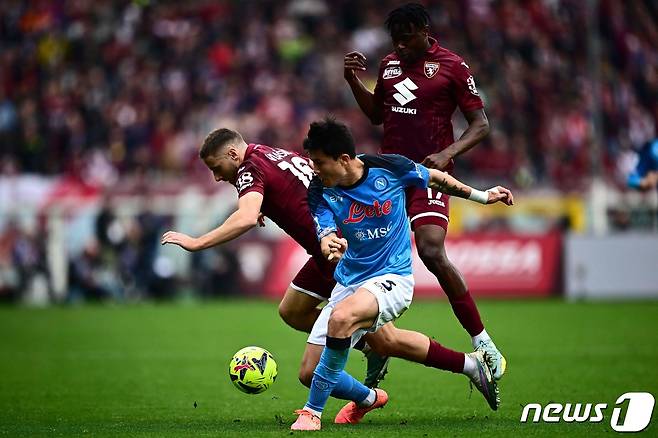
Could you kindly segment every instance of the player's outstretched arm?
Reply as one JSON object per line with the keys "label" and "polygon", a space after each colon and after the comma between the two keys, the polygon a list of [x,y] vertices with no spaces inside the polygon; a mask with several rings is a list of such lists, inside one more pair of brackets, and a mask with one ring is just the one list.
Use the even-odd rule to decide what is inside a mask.
{"label": "player's outstretched arm", "polygon": [[375,103],[374,94],[368,90],[356,74],[357,71],[366,71],[366,58],[361,52],[353,51],[345,55],[344,62],[344,78],[348,83],[355,98],[361,110],[370,120],[373,124],[378,125],[383,123],[383,117],[382,110]]}
{"label": "player's outstretched arm", "polygon": [[484,204],[492,204],[500,201],[508,205],[513,205],[513,195],[511,191],[501,186],[494,187],[485,191],[477,190],[467,185],[445,172],[434,169],[429,169],[430,177],[429,186],[443,193],[467,199]]}
{"label": "player's outstretched arm", "polygon": [[173,231],[167,231],[163,236],[161,240],[161,245],[170,244],[175,244],[189,251],[196,251],[201,250],[225,243],[238,237],[257,225],[262,221],[260,211],[263,200],[263,194],[256,192],[250,192],[240,198],[238,202],[238,209],[227,218],[225,222],[213,230],[197,238],[181,233]]}

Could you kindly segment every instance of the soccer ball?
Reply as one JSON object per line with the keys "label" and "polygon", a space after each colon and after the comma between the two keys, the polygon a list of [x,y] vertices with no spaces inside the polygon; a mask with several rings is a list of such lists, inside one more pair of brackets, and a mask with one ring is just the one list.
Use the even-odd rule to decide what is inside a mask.
{"label": "soccer ball", "polygon": [[256,394],[261,393],[268,389],[274,382],[277,376],[277,365],[272,355],[266,350],[262,348],[254,346],[250,346],[242,349],[235,353],[229,365],[229,376],[232,382],[239,390],[248,394]]}

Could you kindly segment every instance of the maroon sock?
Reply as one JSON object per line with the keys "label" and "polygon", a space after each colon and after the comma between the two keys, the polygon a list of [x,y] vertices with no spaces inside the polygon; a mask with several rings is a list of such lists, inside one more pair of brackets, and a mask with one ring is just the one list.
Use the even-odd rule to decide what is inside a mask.
{"label": "maroon sock", "polygon": [[469,292],[467,291],[464,295],[457,297],[449,297],[452,308],[457,318],[466,331],[473,337],[481,333],[484,329],[478,309]]}
{"label": "maroon sock", "polygon": [[465,357],[464,353],[458,352],[444,347],[430,338],[430,344],[426,358],[424,363],[426,366],[451,371],[455,373],[462,373],[464,368]]}

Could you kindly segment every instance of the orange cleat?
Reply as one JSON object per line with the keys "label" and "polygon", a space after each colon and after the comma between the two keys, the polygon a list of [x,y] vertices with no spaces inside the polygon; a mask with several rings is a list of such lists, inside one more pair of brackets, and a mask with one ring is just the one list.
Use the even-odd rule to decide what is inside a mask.
{"label": "orange cleat", "polygon": [[299,415],[296,421],[292,424],[290,429],[295,431],[313,431],[321,429],[321,422],[320,418],[309,411],[304,409],[294,411],[295,414]]}
{"label": "orange cleat", "polygon": [[366,413],[376,409],[384,407],[388,401],[388,394],[383,390],[378,388],[374,389],[376,393],[376,400],[370,407],[360,407],[353,401],[344,406],[338,413],[334,422],[337,424],[356,424],[360,422]]}

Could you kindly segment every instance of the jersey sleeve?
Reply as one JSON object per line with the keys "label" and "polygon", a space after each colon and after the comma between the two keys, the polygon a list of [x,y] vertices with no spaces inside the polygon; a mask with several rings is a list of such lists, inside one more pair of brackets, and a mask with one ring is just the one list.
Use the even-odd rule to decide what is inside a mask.
{"label": "jersey sleeve", "polygon": [[363,154],[358,157],[370,166],[384,168],[392,172],[396,177],[401,185],[406,187],[411,186],[425,188],[429,182],[429,172],[426,167],[411,160],[401,155],[395,154],[389,154],[371,155]]}
{"label": "jersey sleeve", "polygon": [[462,113],[464,113],[483,108],[484,106],[476,86],[474,78],[467,64],[460,58],[453,67],[451,73],[451,77],[453,84],[453,88],[456,101]]}
{"label": "jersey sleeve", "polygon": [[424,166],[401,156],[405,160],[404,169],[404,173],[400,173],[400,179],[404,186],[412,186],[421,188],[425,188],[428,186],[430,177],[428,169]]}
{"label": "jersey sleeve", "polygon": [[323,197],[323,189],[322,184],[319,178],[315,177],[311,182],[308,191],[308,205],[316,227],[316,234],[319,240],[331,233],[337,231],[334,215],[327,204]]}
{"label": "jersey sleeve", "polygon": [[241,197],[250,192],[257,192],[264,195],[265,190],[266,180],[264,172],[252,162],[244,163],[238,170],[236,182],[236,186],[238,193],[238,197]]}

